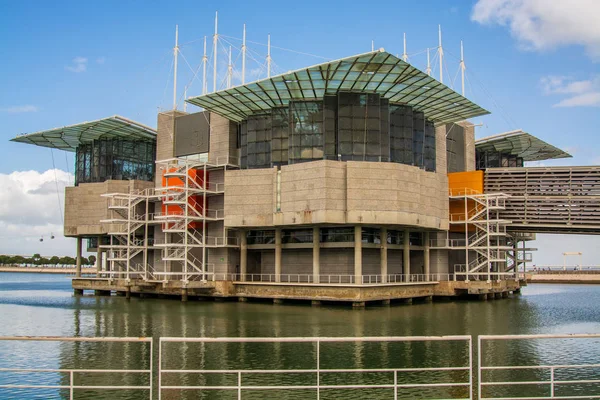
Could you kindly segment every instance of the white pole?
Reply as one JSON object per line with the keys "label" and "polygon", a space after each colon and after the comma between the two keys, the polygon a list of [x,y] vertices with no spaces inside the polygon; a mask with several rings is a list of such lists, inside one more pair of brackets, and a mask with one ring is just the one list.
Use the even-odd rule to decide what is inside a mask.
{"label": "white pole", "polygon": [[431,49],[427,48],[427,67],[426,71],[427,75],[431,76],[431,72],[430,57],[430,50]]}
{"label": "white pole", "polygon": [[461,81],[462,95],[465,96],[465,69],[466,69],[464,61],[463,43],[461,39],[461,59],[460,63],[461,73]]}
{"label": "white pole", "polygon": [[188,86],[184,87],[184,94],[183,111],[186,112],[187,112],[187,101],[186,103],[187,97],[187,87]]}
{"label": "white pole", "polygon": [[439,25],[439,45],[438,49],[439,55],[440,77],[440,82],[443,83],[443,55],[442,40],[441,25]]}
{"label": "white pole", "polygon": [[374,50],[374,40],[372,40],[372,44],[371,49],[372,53]]}
{"label": "white pole", "polygon": [[215,32],[213,38],[214,55],[212,56],[214,57],[213,64],[213,91],[216,92],[217,90],[217,56],[218,34],[218,12],[216,12],[215,15]]}
{"label": "white pole", "polygon": [[246,24],[244,24],[243,27],[243,33],[242,54],[242,85],[245,84],[245,78],[246,58]]}
{"label": "white pole", "polygon": [[270,78],[271,76],[271,46],[270,33],[268,36],[268,51],[267,56],[268,72],[268,76],[266,77]]}
{"label": "white pole", "polygon": [[231,88],[232,84],[232,48],[230,45],[229,52],[228,71],[227,84],[227,88]]}
{"label": "white pole", "polygon": [[202,61],[203,63],[203,82],[202,95],[206,94],[207,90],[206,71],[207,73],[207,60],[208,60],[206,52],[207,37],[205,35],[204,40],[204,49]]}
{"label": "white pole", "polygon": [[406,43],[406,34],[404,33],[403,39],[404,51],[402,57],[403,61],[407,62],[408,60],[407,50]]}
{"label": "white pole", "polygon": [[174,50],[174,73],[173,94],[173,110],[177,110],[177,76],[178,50],[179,52],[178,43],[178,25],[176,25],[175,45]]}

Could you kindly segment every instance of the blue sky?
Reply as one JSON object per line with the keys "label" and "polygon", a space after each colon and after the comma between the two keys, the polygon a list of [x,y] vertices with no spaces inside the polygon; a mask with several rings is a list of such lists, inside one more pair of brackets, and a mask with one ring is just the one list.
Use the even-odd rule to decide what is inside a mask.
{"label": "blue sky", "polygon": [[[420,68],[425,69],[425,48],[437,46],[437,25],[442,24],[444,49],[446,56],[445,84],[455,78],[458,69],[459,41],[464,40],[467,71],[467,97],[491,111],[491,115],[477,119],[477,136],[481,137],[521,128],[571,152],[575,157],[561,164],[600,164],[600,141],[596,138],[600,119],[600,29],[594,20],[600,13],[600,3],[592,0],[577,0],[578,7],[531,0],[427,1],[384,1],[365,3],[324,1],[283,2],[180,1],[175,3],[130,1],[26,3],[0,0],[0,142],[0,177],[19,171],[46,171],[52,168],[52,155],[49,149],[8,142],[15,135],[118,114],[155,127],[157,109],[172,107],[172,77],[170,73],[175,24],[179,25],[182,58],[179,63],[179,97],[190,80],[188,95],[200,95],[202,86],[199,79],[192,80],[192,69],[196,69],[201,61],[203,36],[208,35],[210,52],[215,10],[219,12],[219,30],[226,40],[238,46],[243,23],[247,24],[248,41],[265,43],[270,32],[274,46],[334,59],[369,51],[373,39],[377,48],[382,47],[393,53],[402,53],[402,34],[407,34],[409,61]],[[320,58],[273,48],[274,72],[282,72],[321,62]],[[73,155],[54,152],[56,168],[73,171]],[[250,43],[256,57],[262,64],[266,51],[265,46]],[[248,70],[259,73],[259,64],[249,60]],[[219,72],[226,68],[224,57],[219,59]],[[456,91],[461,89],[458,77],[454,84]]]}

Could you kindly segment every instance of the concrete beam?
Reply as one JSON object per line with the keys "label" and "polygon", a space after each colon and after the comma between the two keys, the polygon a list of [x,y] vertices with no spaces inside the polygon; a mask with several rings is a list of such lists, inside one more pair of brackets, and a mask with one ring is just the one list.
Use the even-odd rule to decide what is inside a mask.
{"label": "concrete beam", "polygon": [[405,282],[409,282],[410,268],[410,231],[407,229],[405,229],[403,235],[403,273]]}
{"label": "concrete beam", "polygon": [[240,238],[240,281],[245,282],[247,273],[247,234],[245,230],[241,230],[239,234]]}
{"label": "concrete beam", "polygon": [[275,281],[280,283],[281,279],[281,273],[282,267],[281,263],[282,257],[282,232],[281,228],[276,228],[275,231]]}
{"label": "concrete beam", "polygon": [[362,227],[357,225],[354,232],[355,240],[354,268],[355,276],[355,284],[362,284]]}
{"label": "concrete beam", "polygon": [[82,253],[82,239],[81,237],[77,237],[76,242],[77,247],[76,250],[76,276],[77,278],[81,277],[81,265],[82,259],[81,261]]}
{"label": "concrete beam", "polygon": [[313,283],[320,283],[320,231],[319,227],[313,227]]}
{"label": "concrete beam", "polygon": [[387,232],[387,228],[382,227],[380,231],[380,240],[381,244],[380,255],[380,265],[381,283],[387,283],[388,267],[388,255]]}

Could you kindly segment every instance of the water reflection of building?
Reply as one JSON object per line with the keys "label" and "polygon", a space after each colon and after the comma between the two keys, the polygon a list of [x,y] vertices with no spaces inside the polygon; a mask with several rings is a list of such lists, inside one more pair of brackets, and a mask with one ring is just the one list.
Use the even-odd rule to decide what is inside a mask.
{"label": "water reflection of building", "polygon": [[487,114],[485,110],[413,66],[381,49],[187,99],[205,111],[190,114],[176,110],[159,114],[156,130],[118,116],[18,137],[17,141],[76,152],[76,186],[66,190],[65,235],[77,238],[79,255],[83,237],[106,265],[102,280],[75,279],[74,289],[182,295],[281,298],[354,301],[359,306],[365,301],[473,293],[505,292],[519,289],[517,271],[524,267],[530,253],[524,244],[539,232],[595,232],[600,228],[594,183],[600,178],[600,169],[593,167],[544,169],[523,167],[524,162],[570,156],[522,130],[475,141],[474,126],[466,119]]}

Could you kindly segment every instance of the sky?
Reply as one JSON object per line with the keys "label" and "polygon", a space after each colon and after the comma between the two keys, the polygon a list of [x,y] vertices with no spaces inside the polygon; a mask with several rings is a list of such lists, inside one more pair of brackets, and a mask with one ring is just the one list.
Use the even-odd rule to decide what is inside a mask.
{"label": "sky", "polygon": [[[266,36],[271,34],[273,74],[369,51],[372,45],[401,56],[405,32],[409,62],[424,71],[429,47],[434,75],[439,78],[437,52],[439,23],[442,28],[444,56],[443,80],[460,92],[460,40],[464,42],[466,73],[466,96],[492,113],[476,119],[478,138],[520,128],[570,152],[574,158],[534,164],[539,165],[600,165],[600,142],[597,137],[600,120],[600,1],[594,0],[548,1],[544,0],[402,1],[382,1],[356,4],[347,1],[259,2],[205,1],[156,2],[152,1],[109,1],[97,2],[63,1],[30,3],[0,0],[0,131],[0,254],[74,254],[75,240],[62,237],[62,208],[64,204],[64,187],[73,183],[73,154],[8,141],[16,135],[97,119],[117,114],[156,127],[157,111],[173,107],[173,53],[175,25],[179,25],[178,108],[183,108],[184,91],[190,96],[202,94],[202,40],[207,35],[209,56],[208,87],[212,91],[212,40],[215,12],[219,11],[218,88],[224,88],[228,51],[232,45],[235,84],[239,83],[241,64],[239,53],[243,23],[247,24],[248,56],[247,81],[266,77]],[[540,249],[533,255],[535,264],[562,264],[563,251],[582,251],[582,264],[600,264],[600,245],[594,236],[540,235],[530,246]]]}

